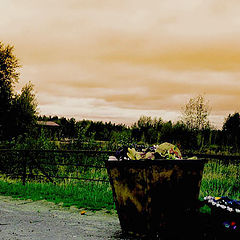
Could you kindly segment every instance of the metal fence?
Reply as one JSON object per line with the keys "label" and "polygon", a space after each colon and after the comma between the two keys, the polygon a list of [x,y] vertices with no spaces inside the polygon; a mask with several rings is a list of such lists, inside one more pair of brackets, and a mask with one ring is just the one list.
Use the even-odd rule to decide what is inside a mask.
{"label": "metal fence", "polygon": [[3,176],[17,179],[21,178],[24,185],[27,180],[45,180],[54,183],[60,180],[70,180],[68,179],[76,180],[108,182],[108,178],[104,162],[114,152],[108,151],[93,151],[81,150],[75,151],[71,150],[67,151],[55,150],[18,150],[0,149],[0,171]]}
{"label": "metal fence", "polygon": [[[109,155],[113,155],[115,152],[111,151],[73,150],[22,150],[0,149],[0,173],[5,177],[20,179],[24,185],[28,180],[47,181],[54,183],[59,181],[74,180],[105,182],[108,182],[108,175],[105,166],[105,162],[108,158]],[[196,156],[210,161],[217,161],[226,164],[232,163],[235,164],[239,164],[240,156],[226,155],[193,154],[189,152],[186,157]]]}

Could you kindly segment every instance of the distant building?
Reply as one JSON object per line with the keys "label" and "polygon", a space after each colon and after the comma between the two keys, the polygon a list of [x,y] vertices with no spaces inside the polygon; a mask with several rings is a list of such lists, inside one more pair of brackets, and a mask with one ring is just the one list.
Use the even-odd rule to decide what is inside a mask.
{"label": "distant building", "polygon": [[41,129],[42,129],[46,130],[47,134],[47,136],[51,138],[56,138],[57,136],[58,140],[60,135],[61,130],[60,125],[52,121],[37,121],[38,129],[40,135]]}
{"label": "distant building", "polygon": [[37,125],[49,127],[60,127],[60,125],[52,121],[37,121]]}

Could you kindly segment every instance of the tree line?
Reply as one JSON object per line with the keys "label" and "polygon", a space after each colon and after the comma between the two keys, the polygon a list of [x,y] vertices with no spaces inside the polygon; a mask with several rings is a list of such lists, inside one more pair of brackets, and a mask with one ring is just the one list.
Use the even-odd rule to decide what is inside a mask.
{"label": "tree line", "polygon": [[[44,130],[44,138],[57,141],[70,140],[77,143],[86,142],[110,142],[117,145],[134,143],[139,144],[156,144],[167,141],[176,144],[182,149],[194,149],[202,151],[209,150],[220,152],[226,151],[231,152],[240,152],[240,116],[238,112],[228,115],[221,129],[217,130],[212,127],[208,119],[210,112],[209,104],[202,95],[191,98],[182,108],[182,118],[178,122],[164,121],[160,118],[154,118],[147,116],[142,116],[134,123],[130,126],[108,122],[85,120],[78,121],[73,118],[68,119],[64,117],[52,116],[39,116],[37,112],[37,103],[32,83],[30,82],[23,87],[20,93],[15,92],[15,85],[19,80],[19,70],[20,66],[19,61],[14,54],[12,46],[5,45],[0,41],[0,142],[3,147],[6,142],[12,142],[17,143],[26,141],[26,139],[42,139]],[[56,128],[38,125],[39,121],[51,121],[56,123],[60,126]]]}
{"label": "tree line", "polygon": [[148,145],[158,144],[164,142],[170,142],[178,145],[181,149],[190,150],[194,150],[218,152],[222,152],[226,151],[231,152],[239,152],[240,142],[240,113],[229,114],[229,115],[226,119],[221,130],[214,129],[210,126],[202,128],[193,128],[181,120],[175,123],[171,121],[163,121],[160,117],[159,119],[146,116],[142,116],[131,126],[127,126],[123,124],[117,124],[108,122],[85,120],[77,121],[73,118],[69,119],[63,118],[65,117],[59,118],[57,116],[51,117],[42,116],[37,118],[46,121],[53,121],[59,124],[60,126],[51,137],[54,138],[65,139],[63,138],[73,139],[76,141],[109,141],[113,143],[124,144],[129,144],[133,143],[140,144],[150,144]]}

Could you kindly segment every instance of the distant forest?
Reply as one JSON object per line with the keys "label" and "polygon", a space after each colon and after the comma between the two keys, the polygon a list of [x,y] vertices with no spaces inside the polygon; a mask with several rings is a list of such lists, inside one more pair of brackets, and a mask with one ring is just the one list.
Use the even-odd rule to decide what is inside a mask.
{"label": "distant forest", "polygon": [[203,152],[214,152],[214,153],[227,151],[229,153],[239,152],[240,142],[240,117],[239,113],[235,113],[229,115],[226,119],[221,130],[217,130],[213,128],[209,127],[202,129],[191,128],[182,121],[175,123],[168,121],[164,122],[161,118],[158,119],[145,116],[141,116],[137,122],[136,122],[130,127],[123,124],[116,124],[108,122],[85,120],[77,121],[73,118],[67,119],[64,117],[39,116],[37,121],[52,121],[58,124],[60,127],[55,127],[41,126],[48,132],[48,136],[52,139],[65,140],[83,141],[87,142],[92,141],[106,141],[117,144],[128,145],[132,143],[139,144],[147,144],[151,145],[166,142],[174,143],[184,150],[197,150]]}

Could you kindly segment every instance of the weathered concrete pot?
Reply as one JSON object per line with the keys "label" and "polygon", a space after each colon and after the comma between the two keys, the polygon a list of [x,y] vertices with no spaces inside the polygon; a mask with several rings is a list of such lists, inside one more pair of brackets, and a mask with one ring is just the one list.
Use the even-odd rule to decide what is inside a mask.
{"label": "weathered concrete pot", "polygon": [[140,160],[134,161],[130,160],[128,161],[107,161],[106,166],[108,170],[109,177],[113,192],[113,195],[117,210],[122,230],[125,232],[143,235],[174,229],[177,225],[182,226],[183,222],[191,221],[191,215],[197,209],[200,186],[204,164],[204,160]]}

